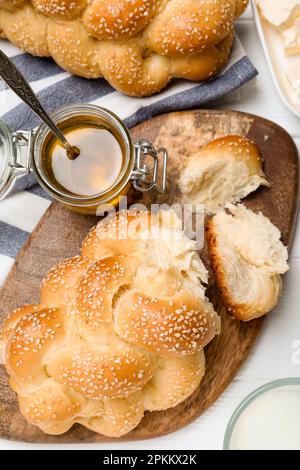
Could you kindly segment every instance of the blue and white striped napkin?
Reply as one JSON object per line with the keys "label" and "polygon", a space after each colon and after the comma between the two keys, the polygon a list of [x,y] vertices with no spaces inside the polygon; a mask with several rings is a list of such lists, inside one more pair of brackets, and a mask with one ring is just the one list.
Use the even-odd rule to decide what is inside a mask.
{"label": "blue and white striped napkin", "polygon": [[[23,53],[5,40],[0,40],[0,47],[14,62],[29,82],[43,104],[50,113],[65,105],[88,102],[108,108],[121,117],[129,128],[158,114],[170,111],[201,107],[210,102],[217,100],[238,88],[256,76],[257,72],[247,56],[238,38],[236,38],[230,60],[227,66],[219,76],[209,82],[197,83],[180,80],[175,81],[166,89],[159,94],[148,98],[136,98],[128,97],[116,91],[104,80],[89,80],[71,75],[65,72],[50,59],[38,58]],[[2,284],[20,249],[26,239],[51,203],[50,197],[37,185],[33,175],[28,175],[18,182],[14,189],[14,194],[0,203],[0,285]],[[39,121],[33,112],[25,105],[19,99],[4,83],[0,81],[0,116],[12,130],[29,130],[38,125]]]}

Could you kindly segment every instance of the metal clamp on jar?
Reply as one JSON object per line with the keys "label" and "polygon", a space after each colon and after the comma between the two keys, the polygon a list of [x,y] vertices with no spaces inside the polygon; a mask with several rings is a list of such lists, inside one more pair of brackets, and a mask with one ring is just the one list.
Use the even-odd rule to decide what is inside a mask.
{"label": "metal clamp on jar", "polygon": [[[17,179],[33,171],[40,185],[55,199],[74,211],[94,215],[102,204],[108,204],[117,205],[120,197],[127,193],[131,183],[136,191],[146,192],[154,189],[162,193],[166,191],[168,154],[165,148],[155,149],[151,143],[143,139],[134,144],[127,128],[117,116],[108,110],[94,105],[86,104],[66,107],[54,113],[52,118],[56,125],[66,134],[70,130],[78,128],[83,129],[90,126],[108,131],[117,140],[122,152],[122,163],[116,177],[110,186],[91,195],[86,195],[81,192],[77,194],[75,190],[71,191],[58,181],[51,168],[52,149],[55,142],[55,136],[46,124],[42,124],[37,130],[12,132],[2,121],[0,127],[0,200],[8,195]],[[90,170],[82,164],[81,171],[84,178],[90,175],[83,175]],[[61,172],[66,172],[62,166]],[[75,163],[70,161],[70,165]]]}

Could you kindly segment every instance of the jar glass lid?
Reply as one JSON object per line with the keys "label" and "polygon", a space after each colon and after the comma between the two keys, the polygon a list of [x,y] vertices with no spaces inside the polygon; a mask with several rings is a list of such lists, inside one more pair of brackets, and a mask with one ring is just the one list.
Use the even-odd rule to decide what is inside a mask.
{"label": "jar glass lid", "polygon": [[10,164],[14,156],[16,151],[16,147],[13,140],[13,134],[11,130],[7,126],[4,122],[0,120],[0,198],[4,197],[11,185],[14,179],[14,173],[13,168]]}

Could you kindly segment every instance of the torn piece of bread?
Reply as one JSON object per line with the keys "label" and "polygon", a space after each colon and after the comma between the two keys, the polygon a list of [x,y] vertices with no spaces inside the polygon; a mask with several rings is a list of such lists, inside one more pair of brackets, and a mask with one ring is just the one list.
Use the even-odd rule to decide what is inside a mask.
{"label": "torn piece of bread", "polygon": [[52,57],[60,67],[69,72],[82,77],[93,79],[103,78],[118,91],[133,96],[150,96],[166,87],[173,78],[181,78],[193,81],[208,80],[217,74],[228,62],[233,43],[235,19],[244,12],[248,5],[248,0],[0,0],[0,34],[16,46],[33,55],[44,57]]}
{"label": "torn piece of bread", "polygon": [[240,204],[236,206],[230,205],[229,209],[230,213],[223,211],[214,216],[207,224],[207,239],[212,269],[224,303],[230,314],[243,321],[248,321],[266,314],[276,305],[281,291],[281,275],[288,271],[288,253],[287,249],[280,240],[281,235],[279,230],[261,213],[255,213]]}
{"label": "torn piece of bread", "polygon": [[[283,30],[281,34],[282,34],[282,40],[284,45],[284,49],[285,55],[290,56],[296,55],[300,54],[300,17],[295,20],[295,21],[292,26],[289,27]],[[299,68],[299,63],[298,66]]]}
{"label": "torn piece of bread", "polygon": [[245,197],[262,185],[269,186],[269,184],[262,168],[262,160],[258,148],[254,143],[247,139],[236,135],[232,135],[212,141],[206,145],[196,154],[190,159],[187,166],[182,173],[179,183],[183,198],[185,203],[198,204],[203,204],[208,213],[215,213],[230,203],[240,202]]}

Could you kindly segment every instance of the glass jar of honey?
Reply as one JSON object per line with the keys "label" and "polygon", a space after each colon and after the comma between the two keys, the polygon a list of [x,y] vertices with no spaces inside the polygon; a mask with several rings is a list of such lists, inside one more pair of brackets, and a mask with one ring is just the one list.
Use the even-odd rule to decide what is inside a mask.
{"label": "glass jar of honey", "polygon": [[166,189],[168,152],[165,148],[156,149],[149,141],[143,139],[133,143],[130,133],[124,123],[111,111],[94,105],[84,104],[64,108],[55,112],[51,117],[62,131],[72,146],[77,146],[80,150],[80,155],[73,160],[69,159],[65,149],[46,125],[42,124],[37,130],[12,132],[4,123],[0,123],[0,199],[4,198],[11,190],[16,180],[32,171],[35,175],[39,184],[55,199],[74,211],[86,214],[94,214],[105,205],[117,205],[121,196],[126,195],[131,185],[138,191],[146,192],[153,189],[164,193]]}

